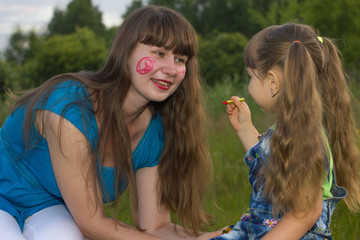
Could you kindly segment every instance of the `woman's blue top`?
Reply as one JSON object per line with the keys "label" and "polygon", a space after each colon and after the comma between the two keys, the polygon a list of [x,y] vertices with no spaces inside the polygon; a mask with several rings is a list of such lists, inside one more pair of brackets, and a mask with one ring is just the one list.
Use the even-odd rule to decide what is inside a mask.
{"label": "woman's blue top", "polygon": [[[31,137],[31,144],[27,149],[25,142],[23,124],[26,106],[17,108],[13,114],[9,115],[4,124],[0,129],[0,209],[5,211],[14,216],[22,229],[24,221],[27,217],[47,207],[60,204],[64,204],[61,194],[57,185],[52,166],[47,141],[39,135],[33,122]],[[33,113],[37,110],[47,110],[57,114],[66,119],[82,132],[87,139],[93,152],[98,140],[98,127],[95,118],[93,106],[88,89],[82,84],[73,80],[69,80],[62,83],[58,84],[49,96],[48,100],[43,104],[39,104],[32,109]],[[159,114],[154,114],[145,132],[140,141],[132,153],[133,161],[133,168],[135,172],[140,168],[157,166],[163,149],[164,141],[164,128],[162,119]],[[104,181],[103,190],[103,199],[108,199],[112,202],[115,198],[114,168],[109,167],[99,166],[97,170],[101,174]]]}

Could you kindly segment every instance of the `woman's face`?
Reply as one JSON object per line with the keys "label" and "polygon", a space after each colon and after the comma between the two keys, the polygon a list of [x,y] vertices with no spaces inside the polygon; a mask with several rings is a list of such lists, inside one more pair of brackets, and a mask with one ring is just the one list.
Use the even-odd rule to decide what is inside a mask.
{"label": "woman's face", "polygon": [[140,97],[146,101],[153,101],[160,102],[165,100],[175,92],[184,79],[186,71],[186,63],[189,57],[180,55],[175,55],[170,51],[162,47],[160,47],[139,43],[135,48],[129,58],[128,68],[129,68],[131,78],[130,97],[135,97],[138,101]]}

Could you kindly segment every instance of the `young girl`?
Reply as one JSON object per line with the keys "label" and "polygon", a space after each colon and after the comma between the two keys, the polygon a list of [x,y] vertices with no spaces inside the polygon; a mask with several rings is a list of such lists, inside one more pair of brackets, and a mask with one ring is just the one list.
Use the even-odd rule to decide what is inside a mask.
{"label": "young girl", "polygon": [[[202,234],[198,237],[187,234],[206,227],[209,220],[201,205],[209,170],[209,155],[205,144],[203,124],[205,115],[201,96],[201,82],[199,78],[197,60],[198,43],[195,31],[186,19],[176,12],[163,7],[149,6],[136,11],[124,21],[118,32],[105,65],[98,72],[85,72],[64,74],[56,76],[37,88],[30,91],[18,99],[11,114],[0,130],[0,239],[75,240],[86,238],[99,240],[104,239],[207,239],[217,236],[220,232]],[[124,188],[129,187],[132,203],[134,220],[137,229],[105,215],[103,203],[117,201]],[[194,231],[186,230],[171,223],[170,211],[174,211],[176,219]]]}
{"label": "young girl", "polygon": [[245,61],[250,79],[248,90],[251,96],[264,111],[273,113],[276,117],[276,123],[264,134],[259,134],[252,123],[250,111],[247,104],[239,101],[237,97],[232,97],[234,104],[227,105],[227,111],[230,121],[247,152],[245,162],[249,168],[249,178],[252,188],[250,203],[250,214],[243,215],[232,231],[217,238],[238,240],[247,239],[331,239],[330,220],[336,204],[343,197],[350,210],[358,212],[360,199],[359,154],[355,141],[356,130],[351,110],[349,92],[337,49],[330,39],[318,37],[310,26],[298,24],[287,24],[278,26],[271,26],[256,34],[249,42],[245,50]]}

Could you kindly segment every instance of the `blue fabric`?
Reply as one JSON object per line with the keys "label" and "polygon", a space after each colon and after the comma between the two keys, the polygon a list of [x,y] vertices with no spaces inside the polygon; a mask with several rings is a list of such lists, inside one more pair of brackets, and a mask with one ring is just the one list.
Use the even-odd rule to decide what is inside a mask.
{"label": "blue fabric", "polygon": [[[17,218],[19,224],[22,229],[24,221],[27,217],[47,207],[64,203],[56,182],[51,163],[47,141],[39,136],[34,125],[33,137],[34,143],[28,150],[26,150],[23,137],[23,123],[25,107],[17,109],[13,114],[8,117],[4,124],[0,129],[0,209],[5,211]],[[88,90],[85,86],[75,81],[69,80],[58,85],[50,95],[48,99],[44,104],[36,106],[33,110],[40,109],[44,109],[60,115],[69,121],[83,133],[89,142],[92,149],[96,146],[98,139],[98,129],[95,118],[92,104]],[[164,136],[163,123],[160,115],[155,114],[152,118],[141,140],[132,154],[133,160],[134,171],[146,167],[157,166],[163,148]],[[99,166],[104,181],[103,192],[103,199],[107,199],[112,202],[115,198],[114,185],[114,169],[109,167]]]}
{"label": "blue fabric", "polygon": [[[249,180],[252,187],[252,192],[250,198],[250,214],[244,214],[229,233],[220,236],[212,239],[221,240],[254,240],[261,239],[265,234],[269,232],[276,223],[282,219],[280,218],[275,218],[272,213],[272,205],[263,195],[264,184],[259,182],[260,180],[256,177],[262,165],[268,160],[270,152],[270,138],[274,130],[269,129],[262,139],[246,153],[244,160],[249,168]],[[331,190],[333,197],[329,198],[323,199],[323,208],[321,216],[311,230],[302,237],[301,240],[319,239],[331,239],[330,226],[330,222],[332,214],[335,208],[336,203],[347,195],[347,193],[345,189],[336,185],[336,183],[334,171],[332,171],[333,179]]]}

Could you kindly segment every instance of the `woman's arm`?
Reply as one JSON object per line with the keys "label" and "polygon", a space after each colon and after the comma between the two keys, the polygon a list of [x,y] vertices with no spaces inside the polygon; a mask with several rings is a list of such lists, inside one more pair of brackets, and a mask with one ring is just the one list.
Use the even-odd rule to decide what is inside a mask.
{"label": "woman's arm", "polygon": [[315,203],[314,209],[308,211],[305,215],[301,213],[295,214],[292,212],[287,213],[272,230],[261,239],[262,240],[295,240],[299,239],[305,235],[315,224],[318,219],[321,215],[322,211],[322,190],[318,197]]}
{"label": "woman's arm", "polygon": [[138,208],[138,212],[139,226],[147,232],[156,235],[165,239],[177,240],[178,239],[202,239],[206,240],[210,238],[215,237],[221,234],[221,230],[211,233],[203,233],[198,237],[191,236],[187,234],[184,228],[180,226],[176,226],[176,232],[174,226],[171,222],[169,210],[159,205],[159,198],[157,188],[158,175],[157,166],[154,167],[146,168],[139,169],[136,173],[136,178],[138,194],[139,203]]}
{"label": "woman's arm", "polygon": [[94,184],[86,179],[91,169],[91,153],[89,144],[85,137],[75,126],[65,119],[54,113],[47,111],[37,111],[36,118],[36,123],[48,143],[53,169],[57,183],[63,198],[71,214],[85,238],[100,240],[111,239],[119,239],[155,240],[162,239],[145,232],[140,232],[135,228],[108,217],[106,215],[103,208],[101,191],[98,183]]}

